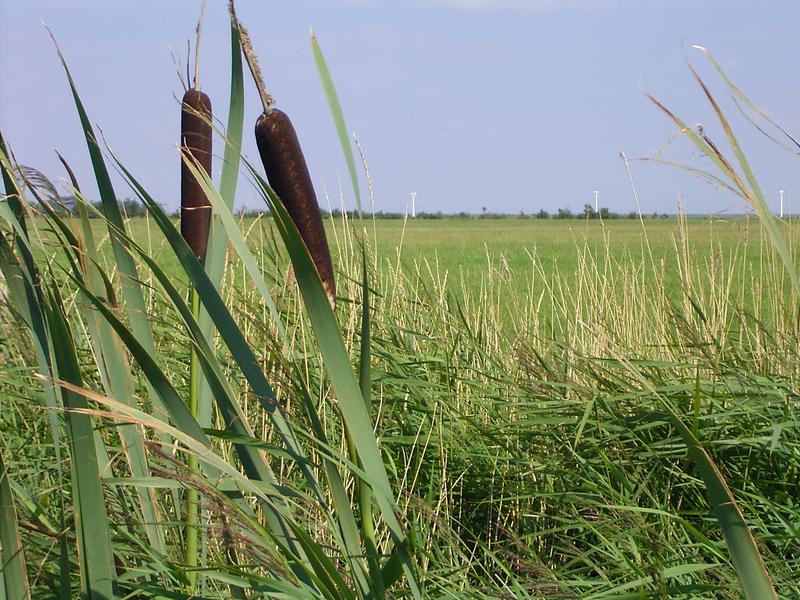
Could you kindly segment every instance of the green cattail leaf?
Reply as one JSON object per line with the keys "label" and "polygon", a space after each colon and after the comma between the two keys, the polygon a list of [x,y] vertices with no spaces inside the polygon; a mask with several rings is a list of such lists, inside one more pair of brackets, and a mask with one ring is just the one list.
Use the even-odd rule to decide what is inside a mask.
{"label": "green cattail leaf", "polygon": [[[114,256],[120,275],[122,291],[133,333],[145,349],[153,356],[157,356],[151,325],[148,319],[144,297],[134,261],[120,235],[126,229],[113,186],[92,126],[65,60],[56,43],[58,55],[67,78],[86,141],[109,232]],[[161,399],[155,390],[149,389],[155,412],[165,419],[168,413]]]}
{"label": "green cattail leaf", "polygon": [[[226,229],[229,238],[268,307],[280,338],[285,337],[285,328],[259,268],[247,245],[246,241],[238,227],[231,212],[205,173],[194,164],[190,164],[193,174],[200,180],[217,216]],[[354,561],[352,570],[359,585],[366,591],[369,587],[363,575],[363,565],[359,564],[356,558],[362,554],[358,531],[350,500],[340,476],[334,465],[326,458],[324,468],[342,541],[348,560]],[[326,433],[316,413],[316,408],[305,388],[301,396],[318,440],[325,442]]]}
{"label": "green cattail leaf", "polygon": [[117,316],[96,296],[78,280],[74,279],[75,283],[90,302],[116,332],[140,367],[149,384],[161,394],[171,418],[181,430],[205,445],[211,446],[202,429],[190,414],[186,405],[158,365],[133,334]]}
{"label": "green cattail leaf", "polygon": [[19,532],[13,494],[8,471],[0,453],[0,557],[2,561],[2,567],[0,577],[0,592],[4,592],[3,598],[25,600],[31,597],[27,575],[24,552]]}
{"label": "green cattail leaf", "polygon": [[328,67],[316,37],[312,30],[311,35],[311,42],[312,50],[319,75],[331,112],[348,168],[349,173],[355,196],[357,213],[362,214],[360,189],[357,175],[355,159],[341,105]]}
{"label": "green cattail leaf", "polygon": [[[106,394],[135,406],[137,402],[130,364],[120,339],[106,321],[97,317],[85,295],[80,294],[77,302],[82,307],[96,355],[98,367]],[[77,187],[77,182],[73,179],[84,242],[80,241],[70,228],[51,208],[47,202],[39,199],[40,206],[48,213],[51,223],[58,228],[64,239],[63,248],[73,248],[77,259],[69,261],[75,276],[83,282],[94,295],[100,296],[108,289],[106,275],[100,271],[94,237],[83,200]],[[119,424],[117,428],[121,437],[125,454],[133,476],[139,478],[151,477],[145,450],[145,439],[141,428],[130,424]],[[145,530],[151,546],[162,554],[166,554],[164,531],[159,523],[160,519],[157,500],[152,490],[142,489],[137,492]]]}
{"label": "green cattail leaf", "polygon": [[378,448],[369,414],[332,309],[329,303],[317,271],[297,228],[280,201],[264,179],[251,167],[251,173],[258,183],[274,217],[276,225],[289,254],[324,363],[339,404],[345,424],[351,435],[364,470],[368,477],[366,483],[370,486],[402,560],[403,568],[410,591],[415,598],[422,597],[415,567],[408,552],[406,535],[398,516],[398,509],[381,454]]}
{"label": "green cattail leaf", "polygon": [[[246,241],[238,227],[230,210],[204,171],[186,155],[184,159],[194,175],[200,182],[213,207],[215,213],[224,227],[236,251],[269,309],[280,338],[285,337],[285,328],[259,268],[247,245]],[[355,561],[361,553],[357,526],[349,498],[336,468],[326,458],[324,467],[345,551],[349,561]],[[325,440],[325,431],[318,419],[309,395],[303,391],[303,402],[315,428],[315,433],[321,440]],[[366,591],[369,587],[363,576],[363,566],[354,563],[352,571],[361,587]]]}
{"label": "green cattail leaf", "polygon": [[[86,399],[65,386],[61,386],[62,403],[65,409],[72,468],[73,501],[82,591],[87,598],[119,599],[110,530],[106,510],[106,505],[100,479],[100,466],[97,460],[94,430],[90,416],[82,412],[88,408]],[[63,305],[57,291],[57,286],[53,282],[48,309],[48,321],[54,347],[60,348],[55,356],[59,379],[75,387],[82,387],[83,382],[74,342],[63,312]]]}
{"label": "green cattail leaf", "polygon": [[[115,158],[115,162],[148,209],[181,263],[222,338],[249,384],[252,392],[269,415],[287,450],[297,458],[297,464],[325,513],[330,514],[326,498],[305,459],[303,450],[299,445],[295,434],[277,403],[274,392],[264,376],[257,358],[198,260],[166,214],[128,170]],[[170,283],[169,278],[143,250],[134,246],[168,293],[177,295]],[[225,425],[232,426],[243,419],[233,420],[235,414],[244,414],[231,397],[232,406],[220,405],[224,417],[227,413],[231,419]],[[171,298],[181,312],[185,323],[194,324],[190,311],[178,302],[179,298]],[[287,536],[284,540],[302,562],[306,562],[301,549]],[[276,524],[281,528],[274,530],[277,535],[288,532],[285,523],[276,517]],[[309,583],[303,566],[299,564],[296,573],[303,582]],[[196,341],[200,350],[206,342],[198,337]],[[244,456],[255,449],[244,447]],[[205,371],[207,379],[210,371]]]}
{"label": "green cattail leaf", "polygon": [[[220,182],[219,192],[229,210],[233,210],[238,180],[244,116],[244,83],[239,34],[238,28],[231,22],[231,72],[230,95],[227,127],[225,131],[225,147]],[[228,235],[225,227],[221,225],[218,215],[212,210],[207,249],[204,266],[209,279],[215,287],[219,288],[225,266],[228,241]],[[198,403],[198,421],[205,427],[211,427],[212,403],[211,390],[204,378],[201,376]],[[198,322],[203,335],[208,339],[212,339],[212,321],[206,310],[202,306]]]}
{"label": "green cattail leaf", "polygon": [[[369,282],[367,268],[367,249],[362,239],[361,253],[362,293],[361,329],[359,360],[359,385],[367,412],[371,414],[371,355]],[[372,492],[369,486],[359,483],[358,488],[358,498],[360,511],[361,529],[366,549],[371,577],[378,595],[382,596],[385,592],[385,585],[377,548],[377,541],[373,521],[373,499]]]}

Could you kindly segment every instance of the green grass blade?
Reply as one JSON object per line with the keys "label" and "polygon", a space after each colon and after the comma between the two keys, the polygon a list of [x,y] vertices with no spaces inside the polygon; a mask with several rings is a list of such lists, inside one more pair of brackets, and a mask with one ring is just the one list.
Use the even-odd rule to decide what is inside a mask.
{"label": "green grass blade", "polygon": [[[244,81],[238,28],[231,24],[231,77],[228,119],[224,137],[225,145],[219,190],[220,195],[230,212],[233,208],[239,174],[240,156],[243,130],[244,110]],[[209,279],[215,287],[219,288],[225,266],[228,240],[228,235],[225,227],[221,226],[218,216],[215,211],[211,217],[208,243],[204,266]],[[198,420],[205,427],[211,427],[212,402],[211,392],[205,380],[201,377],[198,407]],[[212,322],[206,310],[201,307],[199,322],[200,328],[206,338],[212,339]]]}
{"label": "green grass blade", "polygon": [[769,574],[753,537],[741,511],[723,476],[710,456],[691,432],[676,415],[675,420],[681,435],[684,439],[705,483],[715,516],[719,522],[729,550],[734,567],[741,583],[745,597],[751,600],[765,600],[778,597],[772,585]]}
{"label": "green grass blade", "polygon": [[359,366],[359,385],[368,413],[371,409],[371,352],[370,329],[370,307],[369,284],[367,268],[366,251],[366,247],[362,246],[361,252],[362,288],[362,303],[360,339]]}
{"label": "green grass blade", "polygon": [[[126,402],[133,406],[137,404],[130,365],[120,339],[105,320],[96,318],[94,311],[90,310],[91,304],[85,295],[79,295],[78,302],[82,308],[90,333],[90,341],[94,346],[99,370],[106,394]],[[94,237],[85,207],[80,196],[77,203],[81,222],[81,231],[85,237],[83,243],[54,211],[45,200],[38,198],[40,206],[47,212],[51,222],[61,233],[64,239],[61,247],[73,249],[76,259],[69,261],[74,273],[96,297],[102,295],[111,287],[106,282],[106,276],[99,271]],[[145,440],[142,429],[134,425],[122,424],[117,427],[123,444],[123,448],[133,477],[145,479],[151,476],[145,451]],[[166,553],[163,528],[159,524],[160,519],[156,497],[154,491],[142,488],[137,491],[139,505],[143,518],[143,524],[152,547],[162,554]],[[77,189],[76,182],[73,178],[73,186]]]}
{"label": "green grass blade", "polygon": [[[313,471],[308,465],[294,433],[277,403],[274,392],[264,376],[257,358],[217,291],[208,278],[202,266],[164,211],[121,163],[115,159],[116,163],[151,214],[172,248],[210,315],[220,335],[250,386],[253,393],[269,416],[286,448],[294,457],[300,469],[325,513],[329,514],[326,498],[319,486]],[[167,277],[144,251],[135,246],[141,257],[148,265],[167,291],[173,289]],[[223,414],[243,414],[235,403],[229,407],[221,406]],[[286,542],[302,560],[302,551],[288,536]],[[187,325],[195,322],[190,315],[182,314]],[[173,301],[180,309],[181,303],[175,297]],[[244,421],[241,417],[226,424]],[[200,335],[195,341],[205,344]],[[286,531],[285,524],[281,523],[281,530]],[[298,576],[303,577],[303,573],[298,570]]]}
{"label": "green grass blade", "polygon": [[159,392],[164,401],[170,417],[179,429],[205,446],[210,446],[210,442],[197,422],[192,416],[186,405],[161,369],[132,333],[113,312],[78,279],[72,278],[77,286],[118,335],[141,369],[143,374],[150,385]]}
{"label": "green grass blade", "polygon": [[358,180],[354,155],[343,112],[329,69],[323,55],[316,36],[312,30],[311,37],[311,46],[320,79],[327,99],[336,128],[340,143],[347,163],[349,173],[355,196],[357,212],[361,215],[362,211],[361,202],[361,195]]}
{"label": "green grass blade", "polygon": [[747,198],[765,226],[772,242],[783,262],[795,291],[800,295],[800,276],[794,263],[792,255],[778,227],[777,221],[770,209],[762,190],[748,161],[728,120],[711,92],[694,68],[689,65],[690,71],[708,99],[723,129],[736,158],[750,186]]}
{"label": "green grass blade", "polygon": [[[15,246],[21,257],[21,262],[15,259],[12,248],[0,233],[0,270],[4,275],[11,294],[9,298],[14,304],[31,333],[40,373],[55,379],[52,344],[47,330],[45,302],[41,288],[39,272],[33,260],[22,204],[22,190],[14,177],[4,141],[0,133],[0,166],[6,197],[0,204],[0,214],[16,233]],[[50,385],[44,385],[45,402],[50,410],[48,422],[53,443],[59,486],[63,486],[65,481],[61,445],[61,434],[56,411],[60,404],[56,389]],[[60,536],[59,541],[60,588],[58,597],[67,598],[70,592],[69,555],[67,536]],[[66,530],[66,508],[63,495],[59,494],[57,499],[61,530]]]}
{"label": "green grass blade", "polygon": [[0,546],[2,562],[2,570],[1,582],[4,588],[5,598],[24,600],[30,597],[30,592],[23,548],[19,532],[13,494],[7,469],[0,452]]}
{"label": "green grass blade", "polygon": [[328,558],[317,543],[302,529],[295,526],[294,532],[296,537],[308,556],[315,573],[318,586],[324,596],[330,600],[355,600],[355,597],[337,569],[335,563]]}
{"label": "green grass blade", "polygon": [[[74,514],[82,588],[85,597],[110,599],[119,597],[110,532],[101,482],[94,432],[90,416],[79,412],[88,408],[85,398],[61,385],[62,402],[66,411],[66,418],[72,462]],[[63,313],[63,305],[53,285],[48,314],[48,320],[54,346],[60,349],[56,355],[58,378],[74,386],[82,387],[82,377],[73,339]]]}
{"label": "green grass blade", "polygon": [[[148,319],[144,297],[134,262],[118,232],[126,231],[117,198],[94,131],[65,60],[56,43],[56,48],[60,61],[65,72],[84,134],[102,203],[103,212],[107,221],[114,257],[119,271],[122,290],[133,333],[144,347],[152,356],[156,356],[155,344],[151,327]],[[162,418],[166,418],[167,411],[156,391],[150,390],[154,409]]]}
{"label": "green grass blade", "polygon": [[252,170],[274,216],[276,225],[289,254],[303,299],[315,333],[319,350],[339,404],[346,427],[350,433],[374,494],[393,541],[401,555],[407,582],[414,597],[422,597],[413,563],[406,547],[407,541],[405,533],[398,517],[398,510],[382,457],[377,445],[370,418],[337,323],[314,265],[295,225],[269,186],[257,172]]}
{"label": "green grass blade", "polygon": [[[362,241],[361,251],[362,291],[362,300],[359,363],[359,385],[367,413],[371,414],[371,348],[370,325],[370,300],[366,253],[366,246]],[[361,528],[368,559],[371,577],[375,588],[376,597],[383,597],[385,593],[382,571],[377,546],[377,540],[373,520],[373,498],[371,488],[359,481],[357,485],[358,499],[360,512]]]}

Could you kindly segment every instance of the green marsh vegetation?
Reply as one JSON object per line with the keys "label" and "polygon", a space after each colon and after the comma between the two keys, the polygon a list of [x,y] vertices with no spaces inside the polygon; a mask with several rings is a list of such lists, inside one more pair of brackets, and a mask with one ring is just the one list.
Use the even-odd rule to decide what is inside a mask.
{"label": "green marsh vegetation", "polygon": [[[225,130],[216,132],[217,155],[224,155],[221,181],[213,182],[186,156],[184,160],[214,207],[205,262],[198,260],[173,223],[118,157],[96,140],[78,93],[80,83],[70,80],[94,167],[105,218],[90,220],[77,177],[67,173],[81,208],[76,218],[49,211],[47,187],[17,166],[11,139],[1,154],[5,194],[0,205],[0,264],[3,274],[0,400],[0,594],[10,598],[231,598],[567,598],[792,597],[799,594],[800,536],[797,363],[798,335],[797,226],[774,219],[720,109],[729,155],[716,154],[708,139],[668,114],[713,163],[713,176],[750,202],[757,216],[747,220],[626,223],[452,222],[375,223],[367,219],[337,219],[326,224],[337,278],[335,313],[294,223],[255,165],[239,155],[244,97],[239,28],[231,26],[231,93]],[[118,168],[148,211],[147,219],[123,220],[107,172]],[[230,212],[237,185],[252,185],[272,212],[269,219],[238,221]],[[349,164],[355,165],[342,114],[316,38],[312,45]],[[187,498],[198,499],[197,519],[187,516]],[[352,169],[353,195],[360,199],[357,171]],[[192,353],[200,388],[192,391]],[[723,88],[739,93],[721,70]]]}

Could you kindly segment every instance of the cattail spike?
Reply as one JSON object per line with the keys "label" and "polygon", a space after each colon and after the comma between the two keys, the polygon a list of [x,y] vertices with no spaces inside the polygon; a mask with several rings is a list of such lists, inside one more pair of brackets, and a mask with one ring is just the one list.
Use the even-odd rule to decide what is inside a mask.
{"label": "cattail spike", "polygon": [[255,132],[257,146],[270,184],[284,205],[299,231],[316,267],[331,305],[335,306],[336,291],[332,263],[321,215],[313,185],[297,135],[289,117],[281,110],[274,108],[258,117]]}
{"label": "cattail spike", "polygon": [[[181,151],[188,153],[189,160],[195,160],[210,177],[212,162],[212,127],[211,122],[212,112],[211,101],[205,93],[195,89],[190,89],[183,95],[181,123]],[[183,159],[181,165],[181,233],[195,255],[201,260],[205,258],[211,212],[211,206],[202,186],[196,179]]]}
{"label": "cattail spike", "polygon": [[296,226],[312,258],[332,307],[335,307],[336,292],[332,262],[319,207],[313,185],[297,135],[289,117],[282,111],[274,108],[275,101],[266,88],[248,32],[237,18],[233,0],[229,0],[229,11],[232,24],[239,31],[241,48],[251,72],[264,107],[264,111],[257,121],[255,131],[256,142],[269,183],[280,199]]}

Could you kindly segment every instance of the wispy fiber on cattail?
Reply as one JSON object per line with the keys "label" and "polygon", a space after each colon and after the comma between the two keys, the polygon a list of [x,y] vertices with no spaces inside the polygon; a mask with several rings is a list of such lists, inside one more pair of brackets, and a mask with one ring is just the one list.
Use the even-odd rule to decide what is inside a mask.
{"label": "wispy fiber on cattail", "polygon": [[[198,89],[192,88],[184,94],[182,102],[181,125],[181,151],[187,153],[187,159],[196,161],[210,177],[212,162],[212,108],[210,98]],[[211,211],[211,205],[201,185],[195,178],[186,162],[182,159],[181,166],[181,233],[197,257],[201,260],[205,257]]]}
{"label": "wispy fiber on cattail", "polygon": [[278,196],[297,227],[316,267],[331,304],[335,305],[336,292],[332,262],[319,207],[311,178],[296,132],[288,115],[282,111],[273,107],[274,99],[267,91],[247,31],[237,20],[231,3],[231,16],[240,33],[244,55],[255,80],[264,108],[256,123],[255,136],[260,156],[270,185]]}

